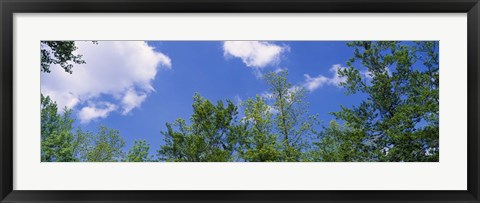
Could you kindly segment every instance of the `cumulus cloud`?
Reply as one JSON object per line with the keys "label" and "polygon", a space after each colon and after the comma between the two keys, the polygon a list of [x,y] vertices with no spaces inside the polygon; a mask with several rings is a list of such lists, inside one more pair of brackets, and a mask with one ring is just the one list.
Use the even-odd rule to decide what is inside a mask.
{"label": "cumulus cloud", "polygon": [[253,68],[263,68],[269,65],[275,65],[280,61],[280,57],[282,53],[289,50],[289,46],[281,46],[273,44],[274,43],[255,41],[225,41],[223,45],[224,56],[229,57],[236,57],[242,59],[243,63],[247,66]]}
{"label": "cumulus cloud", "polygon": [[92,104],[89,106],[84,107],[79,111],[78,116],[82,124],[83,123],[87,123],[92,120],[100,118],[106,118],[110,113],[111,112],[117,109],[117,106],[111,103],[105,102],[101,105],[104,107],[97,107],[98,104]]}
{"label": "cumulus cloud", "polygon": [[333,75],[332,77],[328,77],[321,75],[316,76],[318,77],[312,77],[308,74],[304,74],[305,80],[304,84],[303,86],[310,91],[313,91],[325,85],[333,85],[339,87],[340,83],[345,81],[347,79],[343,77],[339,77],[338,70],[344,69],[346,67],[343,67],[339,64],[334,64],[329,70]]}
{"label": "cumulus cloud", "polygon": [[[42,93],[51,97],[60,107],[77,108],[81,109],[78,115],[84,123],[96,118],[104,118],[113,111],[118,110],[123,114],[127,114],[135,108],[139,107],[149,94],[154,90],[152,82],[160,68],[170,69],[171,65],[171,61],[169,57],[162,53],[155,50],[145,42],[141,41],[100,41],[97,45],[90,42],[77,42],[77,53],[82,55],[87,64],[78,64],[73,67],[73,74],[65,73],[61,68],[54,65],[51,67],[52,73],[42,73],[41,80],[41,89]],[[107,102],[106,98],[110,98],[108,102],[116,103],[115,108],[111,106],[96,107]]]}
{"label": "cumulus cloud", "polygon": [[322,86],[327,83],[328,83],[329,80],[330,79],[322,75],[316,76],[318,77],[313,77],[313,78],[309,75],[308,74],[304,74],[305,78],[305,82],[304,85],[309,91],[313,91],[318,88]]}
{"label": "cumulus cloud", "polygon": [[122,100],[123,108],[122,114],[126,115],[127,114],[134,108],[139,107],[144,100],[146,99],[147,95],[146,93],[138,93],[134,90],[133,89],[129,89],[125,94]]}

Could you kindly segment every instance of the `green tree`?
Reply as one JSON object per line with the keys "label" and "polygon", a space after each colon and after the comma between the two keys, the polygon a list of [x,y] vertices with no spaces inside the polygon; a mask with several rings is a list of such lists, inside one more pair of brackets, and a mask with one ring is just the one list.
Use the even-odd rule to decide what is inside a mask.
{"label": "green tree", "polygon": [[314,143],[315,147],[313,153],[313,161],[328,162],[338,162],[357,161],[361,161],[364,156],[361,151],[356,151],[363,145],[361,137],[359,134],[355,132],[356,131],[347,125],[349,124],[343,125],[338,124],[335,120],[331,120],[328,126],[323,129],[319,134],[319,141]]}
{"label": "green tree", "polygon": [[271,72],[265,75],[265,80],[270,87],[269,90],[271,94],[268,99],[273,99],[273,110],[278,111],[274,118],[276,133],[281,136],[284,154],[283,155],[283,161],[300,161],[302,158],[302,153],[307,147],[306,137],[311,133],[316,121],[316,116],[309,115],[307,110],[308,104],[304,100],[306,92],[305,88],[300,86],[293,86],[287,81],[288,71],[282,71],[277,73]]}
{"label": "green tree", "polygon": [[[92,137],[90,133],[84,133],[81,129],[77,129],[76,133],[72,133],[72,123],[76,120],[71,117],[71,110],[64,107],[63,114],[58,114],[58,108],[55,102],[48,97],[41,96],[41,151],[42,161],[57,162],[86,161],[88,156],[89,142]],[[51,73],[50,68],[51,64],[58,64],[68,73],[72,73],[73,64],[83,64],[86,62],[81,59],[82,55],[73,53],[77,50],[74,41],[41,41],[40,51],[41,57],[41,72]],[[99,42],[93,41],[94,45]]]}
{"label": "green tree", "polygon": [[49,73],[51,64],[57,64],[61,66],[65,71],[71,74],[72,72],[73,64],[83,64],[86,62],[81,59],[82,55],[72,53],[79,48],[75,46],[75,41],[41,41],[41,71]]}
{"label": "green tree", "polygon": [[184,161],[187,162],[197,162],[202,161],[202,149],[205,148],[203,140],[198,136],[192,135],[191,127],[186,124],[185,120],[181,119],[177,119],[174,123],[166,123],[167,131],[161,133],[166,137],[164,138],[165,144],[159,148],[161,150],[157,150],[158,156],[160,160],[180,162]]}
{"label": "green tree", "polygon": [[148,162],[152,160],[150,156],[149,158],[149,154],[150,144],[145,140],[136,140],[135,139],[134,144],[132,148],[131,147],[126,157],[126,160],[124,161],[131,162]]}
{"label": "green tree", "polygon": [[[350,157],[364,156],[360,160],[367,161],[438,161],[438,141],[439,137],[438,130],[438,98],[439,92],[438,42],[424,42],[410,43],[387,41],[374,42],[368,41],[347,43],[348,45],[355,48],[354,57],[347,62],[348,68],[339,71],[339,75],[346,78],[345,82],[340,84],[346,88],[348,94],[358,93],[367,97],[359,105],[349,108],[341,106],[341,111],[332,114],[343,121],[354,130],[348,136],[355,140],[361,140],[361,144],[353,146],[357,154]],[[364,66],[368,71],[362,74],[355,66]]]}
{"label": "green tree", "polygon": [[[71,114],[71,110],[64,108],[63,113],[58,113],[57,104],[48,97],[41,95],[41,162],[74,162],[78,161],[99,162],[105,162],[122,161],[124,154],[122,148],[126,145],[118,130],[114,130],[103,126],[99,127],[99,132],[95,134],[83,131],[79,128],[74,132],[72,124],[76,121]],[[133,158],[134,154],[144,160],[144,156],[145,150],[148,156],[148,145],[144,142],[135,143],[133,150],[130,154],[132,159],[137,160]]]}
{"label": "green tree", "polygon": [[124,153],[122,149],[125,145],[125,142],[121,136],[118,130],[108,128],[104,126],[100,126],[97,133],[93,134],[90,132],[84,132],[85,137],[88,137],[88,141],[89,143],[84,156],[88,162],[114,162],[121,161],[124,157]]}
{"label": "green tree", "polygon": [[239,154],[243,160],[253,162],[268,162],[281,160],[282,154],[280,150],[280,145],[277,140],[277,136],[273,133],[272,109],[265,101],[265,99],[257,95],[255,99],[248,99],[244,104],[244,114],[245,116],[242,121],[246,125],[246,129],[243,134],[238,137],[240,146],[239,150]]}
{"label": "green tree", "polygon": [[85,141],[81,134],[76,134],[72,133],[72,124],[74,120],[71,116],[71,111],[64,108],[63,113],[59,115],[57,105],[48,97],[41,96],[41,158],[42,162],[67,162],[78,161],[79,154],[83,145],[84,145]]}
{"label": "green tree", "polygon": [[234,125],[237,114],[237,107],[231,101],[227,101],[226,107],[222,101],[218,101],[216,105],[205,99],[198,94],[194,94],[193,113],[190,119],[191,125],[188,127],[184,119],[178,119],[174,124],[166,123],[167,131],[161,133],[165,136],[165,145],[158,151],[158,155],[161,160],[172,161],[201,162],[222,162],[234,160],[232,155],[236,144],[236,129]]}

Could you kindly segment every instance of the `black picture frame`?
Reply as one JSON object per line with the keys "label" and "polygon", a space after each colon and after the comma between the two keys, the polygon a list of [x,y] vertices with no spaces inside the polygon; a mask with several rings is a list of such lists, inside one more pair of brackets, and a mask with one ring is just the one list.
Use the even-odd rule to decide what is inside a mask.
{"label": "black picture frame", "polygon": [[[0,59],[1,63],[0,76],[1,86],[0,91],[1,97],[0,104],[0,196],[1,202],[286,202],[429,202],[480,202],[479,139],[479,82],[480,76],[479,49],[480,45],[479,34],[480,5],[478,0],[342,0],[222,0],[79,0],[0,0],[1,20],[0,42],[1,50]],[[464,191],[22,191],[13,190],[13,104],[13,30],[13,14],[18,13],[157,13],[155,12],[176,13],[253,13],[257,12],[276,13],[315,13],[319,12],[338,13],[467,13],[468,24],[468,158],[467,174],[468,180],[468,189]]]}

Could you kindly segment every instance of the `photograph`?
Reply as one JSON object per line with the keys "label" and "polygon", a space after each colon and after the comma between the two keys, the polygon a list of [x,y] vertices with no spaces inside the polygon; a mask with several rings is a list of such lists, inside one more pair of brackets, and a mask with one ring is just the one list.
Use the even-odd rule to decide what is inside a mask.
{"label": "photograph", "polygon": [[41,137],[39,141],[41,162],[439,162],[439,41],[258,41],[173,41],[163,40],[141,41],[40,41],[40,107]]}

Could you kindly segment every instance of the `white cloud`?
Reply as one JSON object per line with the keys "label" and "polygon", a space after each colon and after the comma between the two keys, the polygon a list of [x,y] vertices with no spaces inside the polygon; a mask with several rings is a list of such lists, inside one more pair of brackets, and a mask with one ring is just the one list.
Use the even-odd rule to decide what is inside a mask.
{"label": "white cloud", "polygon": [[263,68],[269,65],[275,65],[280,61],[280,57],[282,53],[289,50],[289,46],[281,46],[266,42],[254,41],[225,41],[223,45],[224,55],[226,57],[230,56],[234,57],[241,58],[243,62],[247,66],[253,68]]}
{"label": "white cloud", "polygon": [[[106,102],[99,99],[103,94],[103,99],[110,98],[114,103],[118,103],[116,110],[120,110],[122,114],[126,114],[135,108],[139,107],[146,98],[154,89],[152,83],[160,67],[169,69],[171,66],[171,61],[169,57],[160,52],[156,51],[145,42],[141,41],[99,41],[98,45],[91,42],[76,42],[78,49],[75,53],[82,54],[86,64],[78,64],[74,66],[72,74],[68,74],[61,68],[56,65],[51,66],[52,73],[42,73],[41,80],[41,89],[42,93],[48,95],[57,103],[59,107],[67,106],[69,108],[80,108],[85,112],[97,112],[97,117],[104,118],[111,112],[97,111],[100,109],[93,108],[91,104]],[[83,121],[88,123],[88,118],[94,119],[95,117],[87,116],[83,113]],[[82,108],[88,104],[90,105],[86,108]]]}
{"label": "white cloud", "polygon": [[127,114],[134,108],[139,107],[144,100],[146,99],[147,95],[146,93],[142,93],[138,94],[135,90],[131,89],[129,89],[125,94],[122,100],[123,108],[123,112],[121,113],[125,115]]}
{"label": "white cloud", "polygon": [[339,77],[338,70],[344,69],[346,67],[343,67],[339,64],[334,64],[329,70],[333,75],[331,78],[321,75],[320,75],[316,77],[312,77],[308,74],[304,74],[305,78],[304,87],[310,91],[313,91],[325,85],[333,85],[339,87],[340,83],[345,81],[347,79],[343,77]]}
{"label": "white cloud", "polygon": [[63,107],[67,107],[69,109],[73,108],[75,106],[79,103],[79,99],[71,92],[66,92],[60,93],[56,91],[53,91],[49,89],[44,89],[42,86],[42,94],[48,96],[57,103],[58,109],[63,109]]}
{"label": "white cloud", "polygon": [[313,91],[318,88],[322,86],[327,83],[328,83],[329,80],[330,79],[322,75],[320,75],[317,77],[313,77],[313,78],[307,74],[304,74],[305,78],[305,82],[304,85],[309,91]]}
{"label": "white cloud", "polygon": [[107,102],[103,103],[102,107],[98,107],[94,104],[84,107],[79,111],[78,116],[82,124],[83,123],[87,123],[92,120],[99,118],[105,118],[113,111],[117,109],[116,105]]}
{"label": "white cloud", "polygon": [[262,93],[261,92],[260,97],[265,99],[268,100],[273,99],[273,94],[267,91],[266,91]]}
{"label": "white cloud", "polygon": [[336,64],[332,66],[332,67],[329,71],[335,75],[333,77],[329,79],[329,83],[332,85],[339,86],[341,82],[345,82],[346,80],[346,78],[344,77],[340,77],[338,73],[339,70],[342,70],[346,68],[344,66],[343,68],[340,64]]}

